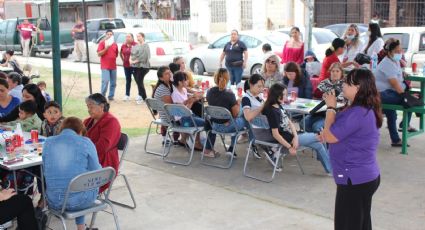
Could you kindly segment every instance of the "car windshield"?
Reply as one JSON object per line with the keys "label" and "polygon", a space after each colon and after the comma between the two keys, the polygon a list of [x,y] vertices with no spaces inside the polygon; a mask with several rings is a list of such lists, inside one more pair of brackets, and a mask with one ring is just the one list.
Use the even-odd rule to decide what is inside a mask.
{"label": "car windshield", "polygon": [[276,46],[284,46],[284,44],[288,39],[288,37],[284,35],[286,34],[280,33],[273,33],[266,35],[265,38],[269,42]]}
{"label": "car windshield", "polygon": [[330,31],[326,30],[321,30],[314,32],[313,30],[313,35],[315,38],[318,44],[323,44],[332,43],[332,42],[336,37],[337,39],[337,35]]}
{"label": "car windshield", "polygon": [[172,37],[164,33],[160,32],[151,32],[149,33],[145,33],[145,41],[148,42],[157,42],[172,41],[173,39]]}
{"label": "car windshield", "polygon": [[410,35],[407,33],[387,33],[383,35],[384,42],[385,41],[390,38],[394,38],[400,40],[401,42],[402,47],[405,52],[408,48],[410,39]]}

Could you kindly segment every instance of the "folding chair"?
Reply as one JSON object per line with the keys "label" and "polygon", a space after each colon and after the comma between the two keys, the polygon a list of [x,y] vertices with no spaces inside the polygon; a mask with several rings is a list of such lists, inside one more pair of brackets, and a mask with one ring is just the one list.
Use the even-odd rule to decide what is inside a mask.
{"label": "folding chair", "polygon": [[153,118],[149,126],[147,135],[146,137],[144,149],[145,153],[161,156],[164,154],[161,152],[157,152],[150,150],[147,149],[147,147],[149,139],[152,126],[152,125],[156,125],[156,130],[158,130],[158,126],[164,126],[169,127],[170,123],[169,119],[165,121],[160,118],[156,118],[156,114],[160,112],[165,113],[164,105],[166,105],[162,101],[152,98],[147,98],[146,101],[147,106]]}
{"label": "folding chair", "polygon": [[132,206],[128,205],[115,201],[111,199],[109,200],[113,203],[120,206],[132,209],[136,209],[136,202],[133,194],[127,179],[126,175],[121,173],[121,169],[123,162],[125,156],[128,148],[129,142],[129,138],[127,134],[121,132],[121,136],[119,142],[117,146],[118,150],[121,151],[120,162],[119,161],[118,173],[117,177],[122,176],[126,185],[127,190],[128,190],[132,200],[133,204]]}
{"label": "folding chair", "polygon": [[9,228],[13,226],[13,222],[11,221],[9,221],[1,225],[0,226],[0,230],[8,229]]}
{"label": "folding chair", "polygon": [[[189,153],[189,159],[185,162],[170,160],[168,156],[171,150],[171,145],[164,147],[163,159],[165,162],[177,164],[186,166],[190,164],[192,160],[195,146],[195,142],[196,138],[204,129],[204,127],[198,127],[195,122],[193,117],[192,111],[185,106],[180,104],[167,104],[164,108],[170,120],[169,126],[167,130],[166,141],[169,140],[171,141],[171,133],[175,132],[188,134],[191,141],[193,143],[191,147],[186,149]],[[194,125],[193,127],[185,127],[179,124],[179,123],[176,119],[179,117],[191,117],[192,121]]]}
{"label": "folding chair", "polygon": [[[229,110],[225,108],[216,106],[205,106],[205,115],[206,119],[212,127],[215,120],[229,120],[231,126],[234,126],[235,130],[234,132],[220,132],[212,129],[207,132],[207,138],[204,144],[203,151],[201,155],[201,163],[205,165],[226,169],[230,168],[232,165],[238,137],[243,134],[247,134],[248,130],[246,128],[240,129],[238,128],[232,115]],[[206,147],[207,141],[211,143],[208,137],[210,132],[219,136],[223,145],[226,149],[226,145],[224,141],[225,137],[228,136],[232,137],[235,136],[235,141],[230,145],[235,147],[232,150],[230,158],[227,165],[225,165],[214,163],[209,163],[204,160],[204,152]]]}
{"label": "folding chair", "polygon": [[67,229],[65,219],[73,219],[87,214],[92,213],[92,217],[89,229],[93,227],[96,217],[97,212],[107,209],[108,205],[112,208],[112,214],[114,218],[116,229],[118,230],[120,229],[116,212],[114,207],[109,199],[109,196],[112,186],[109,186],[104,199],[99,198],[95,201],[91,207],[77,211],[67,211],[66,207],[70,193],[81,192],[88,191],[94,189],[99,188],[105,184],[112,183],[115,177],[115,170],[111,167],[107,167],[98,170],[81,174],[77,176],[71,180],[65,193],[64,200],[61,210],[54,210],[49,207],[48,212],[48,222],[47,226],[50,224],[51,215],[53,215],[60,219],[65,230]]}
{"label": "folding chair", "polygon": [[[243,171],[244,176],[268,183],[273,181],[276,173],[277,167],[278,167],[280,158],[282,158],[282,166],[284,157],[288,154],[287,149],[283,150],[283,146],[279,143],[275,142],[271,142],[268,140],[262,140],[262,137],[256,135],[255,139],[250,142],[247,154],[245,160]],[[275,148],[279,154],[276,158],[276,161],[270,179],[265,179],[257,177],[248,173],[247,167],[250,156],[252,153],[251,149],[253,145],[260,145],[265,146],[271,148]],[[259,115],[253,119],[250,124],[256,129],[263,129],[269,131],[270,129],[266,116],[262,115]],[[297,153],[295,156],[299,167],[303,175],[304,171],[300,162]]]}

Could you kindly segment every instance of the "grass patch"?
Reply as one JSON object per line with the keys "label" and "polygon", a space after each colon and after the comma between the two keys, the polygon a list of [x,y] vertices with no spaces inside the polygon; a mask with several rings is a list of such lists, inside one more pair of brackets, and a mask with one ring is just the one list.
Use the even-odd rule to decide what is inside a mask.
{"label": "grass patch", "polygon": [[[148,128],[122,128],[122,132],[125,133],[130,137],[137,137],[145,135],[148,133]],[[151,132],[151,134],[155,133],[155,129],[152,129]]]}

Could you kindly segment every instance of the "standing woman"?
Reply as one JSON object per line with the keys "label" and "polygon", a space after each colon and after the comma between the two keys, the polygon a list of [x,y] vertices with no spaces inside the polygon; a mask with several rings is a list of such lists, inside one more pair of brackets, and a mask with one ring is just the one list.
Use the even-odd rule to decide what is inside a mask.
{"label": "standing woman", "polygon": [[333,175],[337,188],[335,205],[334,230],[372,230],[371,214],[372,196],[378,188],[380,183],[380,171],[378,165],[376,156],[380,137],[379,129],[382,125],[381,101],[375,83],[375,79],[372,73],[366,69],[355,69],[349,73],[343,85],[343,89],[344,97],[350,102],[348,107],[341,112],[337,113],[336,109],[337,102],[334,90],[324,95],[327,107],[324,131],[323,135],[330,148],[330,158],[333,171]]}
{"label": "standing woman", "polygon": [[364,53],[370,56],[371,56],[374,54],[378,54],[383,48],[385,43],[382,37],[381,31],[379,25],[375,23],[370,23],[369,26],[369,28],[367,32],[369,36],[369,41],[364,51]]}
{"label": "standing woman", "polygon": [[345,40],[344,52],[341,58],[343,64],[346,63],[351,63],[345,67],[351,69],[355,67],[359,67],[359,66],[354,60],[357,54],[362,52],[363,45],[359,38],[359,30],[357,25],[356,24],[352,24],[347,27],[347,28],[343,36],[344,42]]}
{"label": "standing woman", "polygon": [[126,79],[126,94],[124,98],[124,101],[128,101],[130,98],[130,92],[131,86],[132,76],[134,73],[134,69],[130,64],[130,57],[132,48],[137,44],[134,40],[133,34],[129,32],[126,36],[126,41],[122,45],[120,51],[120,56],[122,60]]}
{"label": "standing woman", "polygon": [[144,85],[144,78],[149,71],[150,65],[149,61],[150,57],[150,50],[149,46],[145,42],[145,37],[144,33],[140,32],[137,36],[138,45],[134,46],[131,51],[130,64],[135,68],[134,70],[135,80],[137,84],[138,88],[138,95],[136,99],[137,104],[141,104],[147,98],[146,91]]}
{"label": "standing woman", "polygon": [[225,65],[230,75],[230,81],[232,85],[236,85],[240,83],[242,79],[243,70],[246,66],[248,58],[248,52],[245,43],[239,40],[238,30],[231,30],[231,40],[226,44],[220,57],[220,67],[222,67],[222,63],[225,57]]}
{"label": "standing woman", "polygon": [[[325,54],[326,56],[323,62],[320,75],[320,81],[322,81],[329,78],[330,76],[329,68],[333,63],[338,62],[340,63],[338,56],[344,53],[345,42],[343,39],[339,38],[335,38],[332,43],[331,47],[327,49]],[[355,63],[356,62],[352,62],[348,61],[346,62],[341,64],[342,68],[344,68],[351,65]]]}
{"label": "standing woman", "polygon": [[304,60],[304,44],[300,37],[301,37],[300,29],[297,27],[292,27],[291,31],[290,32],[291,39],[285,43],[282,54],[283,56],[281,63],[285,64],[289,62],[294,62],[298,64],[302,64]]}

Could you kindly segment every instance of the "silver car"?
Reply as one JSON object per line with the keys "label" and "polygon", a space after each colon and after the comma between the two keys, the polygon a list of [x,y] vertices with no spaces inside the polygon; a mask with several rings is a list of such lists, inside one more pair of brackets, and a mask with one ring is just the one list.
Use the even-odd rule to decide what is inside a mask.
{"label": "silver car", "polygon": [[[147,28],[140,27],[136,28],[127,28],[114,30],[114,39],[118,46],[118,49],[120,49],[122,44],[125,43],[126,34],[131,33],[134,37],[136,42],[138,33],[143,32],[145,36],[145,42],[149,45],[151,56],[150,63],[152,67],[158,67],[164,65],[168,66],[173,60],[174,56],[183,56],[187,53],[192,49],[191,45],[189,43],[185,42],[174,41],[172,37],[171,37],[159,30],[145,29]],[[105,38],[105,34],[98,38],[95,42],[89,42],[89,48],[90,62],[95,63],[100,63],[100,58],[97,53],[98,44]],[[122,61],[119,56],[117,59],[117,65],[122,65]]]}
{"label": "silver car", "polygon": [[[284,45],[287,40],[289,40],[289,36],[282,33],[267,31],[239,31],[239,40],[246,44],[248,51],[248,61],[243,73],[245,77],[257,72],[261,67],[264,61],[264,56],[262,49],[263,44],[267,43],[271,45],[272,51],[281,57]],[[221,36],[210,44],[201,46],[189,52],[185,58],[186,60],[186,65],[196,74],[202,75],[206,72],[211,73],[215,72],[220,66],[219,59],[224,47],[230,40],[230,34],[226,34]]]}

